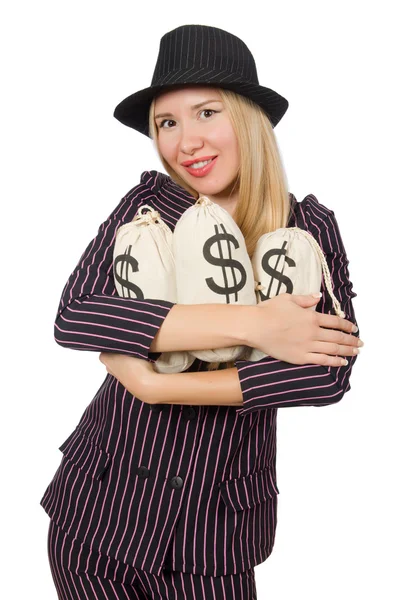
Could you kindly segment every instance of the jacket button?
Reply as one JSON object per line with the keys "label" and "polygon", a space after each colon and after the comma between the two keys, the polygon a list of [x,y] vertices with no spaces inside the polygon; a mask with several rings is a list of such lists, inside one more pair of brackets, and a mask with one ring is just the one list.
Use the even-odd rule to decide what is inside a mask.
{"label": "jacket button", "polygon": [[170,481],[171,487],[175,489],[179,489],[182,488],[183,484],[183,481],[181,477],[177,476],[174,476]]}
{"label": "jacket button", "polygon": [[138,477],[142,478],[146,478],[149,477],[150,471],[146,467],[142,466],[140,466],[139,468],[138,466],[137,473]]}
{"label": "jacket button", "polygon": [[185,406],[183,409],[183,415],[186,420],[190,420],[195,418],[196,416],[196,412],[194,408],[190,406]]}

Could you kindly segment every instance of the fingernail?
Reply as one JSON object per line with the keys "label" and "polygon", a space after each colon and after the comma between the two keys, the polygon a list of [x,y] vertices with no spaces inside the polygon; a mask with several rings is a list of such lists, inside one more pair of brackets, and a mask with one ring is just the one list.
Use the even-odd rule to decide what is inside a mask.
{"label": "fingernail", "polygon": [[358,327],[355,325],[354,324],[352,331],[354,332],[352,333],[357,333],[358,331]]}
{"label": "fingernail", "polygon": [[318,293],[313,293],[312,296],[316,298],[320,298],[322,295],[322,293],[320,292],[316,292]]}
{"label": "fingernail", "polygon": [[364,344],[365,343],[361,340],[358,340],[358,346],[362,347]]}

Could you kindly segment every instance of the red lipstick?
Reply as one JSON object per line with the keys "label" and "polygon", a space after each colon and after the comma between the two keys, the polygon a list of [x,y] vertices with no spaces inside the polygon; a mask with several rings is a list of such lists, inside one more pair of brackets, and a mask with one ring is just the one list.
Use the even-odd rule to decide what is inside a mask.
{"label": "red lipstick", "polygon": [[215,158],[216,155],[211,155],[213,156],[208,156],[198,157],[192,160],[188,160],[184,162],[181,163],[182,166],[189,166],[194,163],[197,162],[205,161],[210,159]]}
{"label": "red lipstick", "polygon": [[[214,166],[217,160],[217,156],[211,160],[211,162],[201,168],[194,168],[184,165],[187,171],[192,175],[196,177],[203,177],[209,173],[212,169]],[[207,157],[209,158],[196,159],[193,161],[185,161],[191,164],[195,162],[199,162],[202,160],[208,160],[212,157]]]}

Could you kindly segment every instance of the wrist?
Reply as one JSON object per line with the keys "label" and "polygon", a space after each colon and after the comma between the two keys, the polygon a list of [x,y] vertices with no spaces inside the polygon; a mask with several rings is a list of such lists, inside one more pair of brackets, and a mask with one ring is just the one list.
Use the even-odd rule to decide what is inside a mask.
{"label": "wrist", "polygon": [[253,332],[258,322],[257,316],[258,312],[258,305],[233,305],[233,307],[237,309],[235,312],[235,323],[236,345],[243,345],[253,347],[254,341]]}
{"label": "wrist", "polygon": [[144,378],[140,379],[139,385],[140,389],[140,393],[138,397],[143,401],[151,404],[155,404],[160,402],[161,397],[160,393],[161,387],[161,378],[165,376],[155,371],[151,372],[146,372]]}

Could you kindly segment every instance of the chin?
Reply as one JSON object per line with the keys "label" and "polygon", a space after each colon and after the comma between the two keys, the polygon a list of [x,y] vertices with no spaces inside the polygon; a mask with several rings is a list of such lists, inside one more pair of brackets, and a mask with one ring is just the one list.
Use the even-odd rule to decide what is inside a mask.
{"label": "chin", "polygon": [[197,182],[196,190],[200,189],[200,191],[203,195],[207,194],[211,194],[215,195],[220,194],[232,184],[229,182],[207,182],[201,181],[203,182]]}
{"label": "chin", "polygon": [[215,198],[218,196],[222,196],[228,195],[229,191],[229,186],[222,186],[220,187],[206,188],[200,191],[198,189],[200,195],[211,196]]}
{"label": "chin", "polygon": [[216,195],[221,193],[223,188],[215,187],[206,187],[204,188],[198,189],[196,188],[199,194],[204,195]]}

